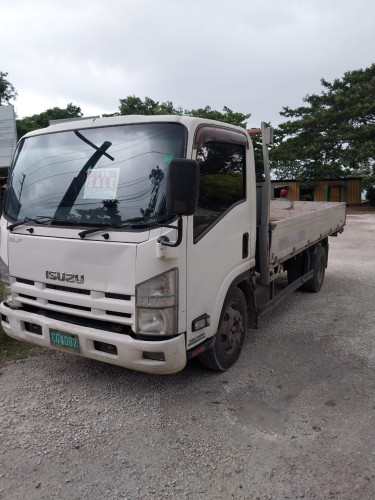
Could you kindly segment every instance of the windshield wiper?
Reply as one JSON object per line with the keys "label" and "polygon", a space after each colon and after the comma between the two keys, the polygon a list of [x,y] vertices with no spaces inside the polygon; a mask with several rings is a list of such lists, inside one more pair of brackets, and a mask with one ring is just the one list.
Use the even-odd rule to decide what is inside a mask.
{"label": "windshield wiper", "polygon": [[11,232],[16,227],[24,224],[28,222],[33,222],[37,224],[44,224],[53,220],[59,220],[55,217],[43,216],[38,216],[34,218],[26,217],[22,220],[15,223],[9,225],[8,228]]}
{"label": "windshield wiper", "polygon": [[151,224],[145,221],[152,219],[161,220],[167,218],[167,215],[157,215],[159,216],[154,216],[138,217],[127,219],[126,220],[101,226],[97,226],[97,227],[85,230],[78,233],[78,234],[82,240],[86,235],[100,231],[114,228],[115,229],[119,228],[124,227],[132,223],[139,222],[144,222],[145,227]]}
{"label": "windshield wiper", "polygon": [[95,153],[91,156],[81,169],[76,177],[74,177],[69,186],[58,206],[56,209],[55,216],[63,217],[67,218],[69,215],[74,204],[78,197],[80,192],[86,181],[89,169],[93,169],[103,155],[107,157],[112,161],[115,159],[105,151],[111,147],[112,143],[106,140],[99,148],[77,131],[73,132],[82,140],[95,149]]}

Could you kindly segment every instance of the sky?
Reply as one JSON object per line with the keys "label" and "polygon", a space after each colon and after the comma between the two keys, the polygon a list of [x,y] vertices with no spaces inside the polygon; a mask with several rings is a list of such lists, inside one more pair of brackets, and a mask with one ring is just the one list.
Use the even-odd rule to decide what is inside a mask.
{"label": "sky", "polygon": [[375,0],[369,0],[73,0],[0,0],[0,71],[8,73],[8,79],[18,91],[18,98],[13,102],[18,118],[40,113],[54,106],[65,108],[68,102],[80,107],[85,117],[118,111],[119,100],[133,94],[143,99],[147,96],[158,102],[172,101],[175,107],[195,109],[207,106],[221,111],[225,105],[234,111],[249,114],[248,127],[258,127],[263,120],[276,126],[285,120],[279,114],[285,106],[295,108],[302,105],[305,95],[322,93],[321,77],[330,82],[343,76],[345,72],[368,67],[375,62]]}

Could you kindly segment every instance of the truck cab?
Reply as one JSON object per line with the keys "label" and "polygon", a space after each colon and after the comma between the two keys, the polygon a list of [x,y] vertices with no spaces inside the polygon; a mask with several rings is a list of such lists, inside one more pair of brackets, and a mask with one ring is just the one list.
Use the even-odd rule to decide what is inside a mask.
{"label": "truck cab", "polygon": [[[226,369],[238,358],[247,327],[248,313],[255,309],[251,283],[255,270],[256,237],[256,188],[254,158],[251,140],[246,130],[219,122],[180,116],[121,116],[59,123],[28,134],[21,139],[16,151],[8,182],[1,225],[0,255],[1,271],[6,293],[0,308],[3,329],[9,335],[18,339],[138,370],[155,373],[171,373],[183,369],[188,358],[199,354],[208,366],[213,365],[206,352],[211,352],[220,324],[227,322],[221,340],[223,355],[216,368]],[[199,185],[193,210],[179,209],[178,194],[172,201],[174,186],[168,173],[174,164],[175,178],[179,178],[179,168],[187,170],[199,164]],[[185,201],[194,196],[194,190],[185,197]],[[184,160],[193,161],[189,168]]]}

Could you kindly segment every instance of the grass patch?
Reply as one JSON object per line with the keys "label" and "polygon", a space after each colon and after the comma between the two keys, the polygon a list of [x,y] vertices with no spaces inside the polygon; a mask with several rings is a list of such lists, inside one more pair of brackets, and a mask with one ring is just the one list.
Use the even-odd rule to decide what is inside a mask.
{"label": "grass patch", "polygon": [[7,361],[23,359],[28,356],[30,349],[35,348],[35,345],[26,342],[22,342],[12,338],[6,335],[0,326],[0,366],[4,365]]}
{"label": "grass patch", "polygon": [[[0,325],[0,366],[4,365],[7,362],[13,360],[17,360],[25,358],[29,353],[30,350],[36,347],[32,344],[28,343],[19,341],[12,338],[6,335]],[[3,285],[0,280],[0,296],[1,302],[3,299]]]}

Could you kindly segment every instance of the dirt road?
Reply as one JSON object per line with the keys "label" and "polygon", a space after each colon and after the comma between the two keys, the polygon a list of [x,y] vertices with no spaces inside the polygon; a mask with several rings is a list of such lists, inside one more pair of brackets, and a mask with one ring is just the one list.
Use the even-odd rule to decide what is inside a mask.
{"label": "dirt road", "polygon": [[0,379],[0,496],[3,500],[28,499],[129,499],[177,500],[280,499],[286,498],[368,500],[375,496],[375,214],[350,215],[344,234],[330,240],[330,261],[323,289],[317,295],[298,291],[260,322],[260,329],[248,338],[239,361],[230,371],[223,374],[206,371],[194,362],[179,374],[161,377],[138,373],[59,353],[48,351],[2,368]]}

